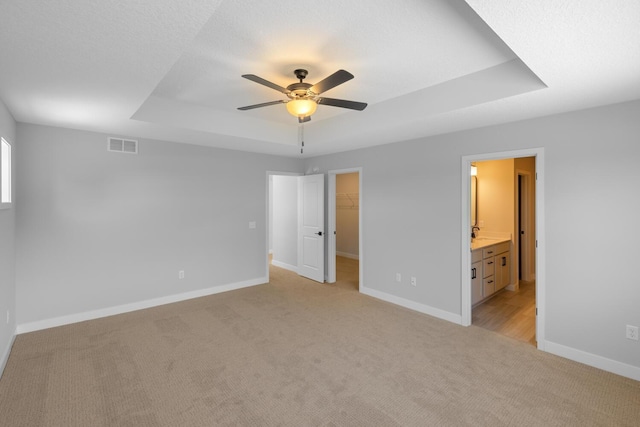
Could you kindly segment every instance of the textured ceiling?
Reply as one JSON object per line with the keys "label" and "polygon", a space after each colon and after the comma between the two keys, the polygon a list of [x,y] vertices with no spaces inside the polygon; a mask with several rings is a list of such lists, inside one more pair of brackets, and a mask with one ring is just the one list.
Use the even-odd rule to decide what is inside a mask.
{"label": "textured ceiling", "polygon": [[325,96],[366,102],[370,105],[362,112],[320,105],[305,129],[306,156],[352,149],[640,98],[640,2],[633,0],[592,1],[579,0],[524,2],[501,0],[447,0],[289,1],[201,1],[155,0],[124,2],[117,0],[63,0],[52,2],[5,0],[0,4],[0,97],[18,121],[98,131],[130,137],[145,137],[298,157],[299,124],[281,105],[239,112],[241,106],[286,98],[283,94],[240,77],[252,73],[285,87],[296,81],[292,70],[302,67],[309,70],[308,82],[315,83],[341,68],[352,72],[355,78],[327,92]]}

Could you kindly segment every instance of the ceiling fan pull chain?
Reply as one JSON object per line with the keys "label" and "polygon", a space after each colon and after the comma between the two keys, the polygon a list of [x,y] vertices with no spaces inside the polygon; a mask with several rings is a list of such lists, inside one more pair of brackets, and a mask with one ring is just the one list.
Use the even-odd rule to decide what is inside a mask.
{"label": "ceiling fan pull chain", "polygon": [[300,123],[299,129],[299,133],[300,149],[301,154],[303,154],[304,146],[304,123]]}

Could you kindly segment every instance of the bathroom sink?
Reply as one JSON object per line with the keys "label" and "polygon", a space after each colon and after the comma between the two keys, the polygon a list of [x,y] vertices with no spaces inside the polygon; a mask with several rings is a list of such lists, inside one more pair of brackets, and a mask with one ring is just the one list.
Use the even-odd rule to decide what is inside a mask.
{"label": "bathroom sink", "polygon": [[471,250],[473,250],[481,248],[488,246],[508,240],[508,239],[495,238],[483,237],[477,237],[477,238],[471,240]]}

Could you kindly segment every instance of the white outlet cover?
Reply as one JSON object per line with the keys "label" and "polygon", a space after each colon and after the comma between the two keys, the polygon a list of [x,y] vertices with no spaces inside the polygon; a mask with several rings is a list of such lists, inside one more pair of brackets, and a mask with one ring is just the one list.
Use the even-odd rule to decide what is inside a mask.
{"label": "white outlet cover", "polygon": [[251,221],[250,223],[249,221],[249,228],[251,229],[255,229],[256,227],[256,223],[255,221]]}

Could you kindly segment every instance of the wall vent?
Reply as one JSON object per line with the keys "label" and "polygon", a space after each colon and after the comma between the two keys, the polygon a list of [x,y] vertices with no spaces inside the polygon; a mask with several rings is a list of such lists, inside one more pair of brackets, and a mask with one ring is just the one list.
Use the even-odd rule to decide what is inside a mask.
{"label": "wall vent", "polygon": [[138,153],[138,140],[132,140],[119,138],[109,137],[108,140],[108,151],[113,152],[118,152],[134,154]]}

